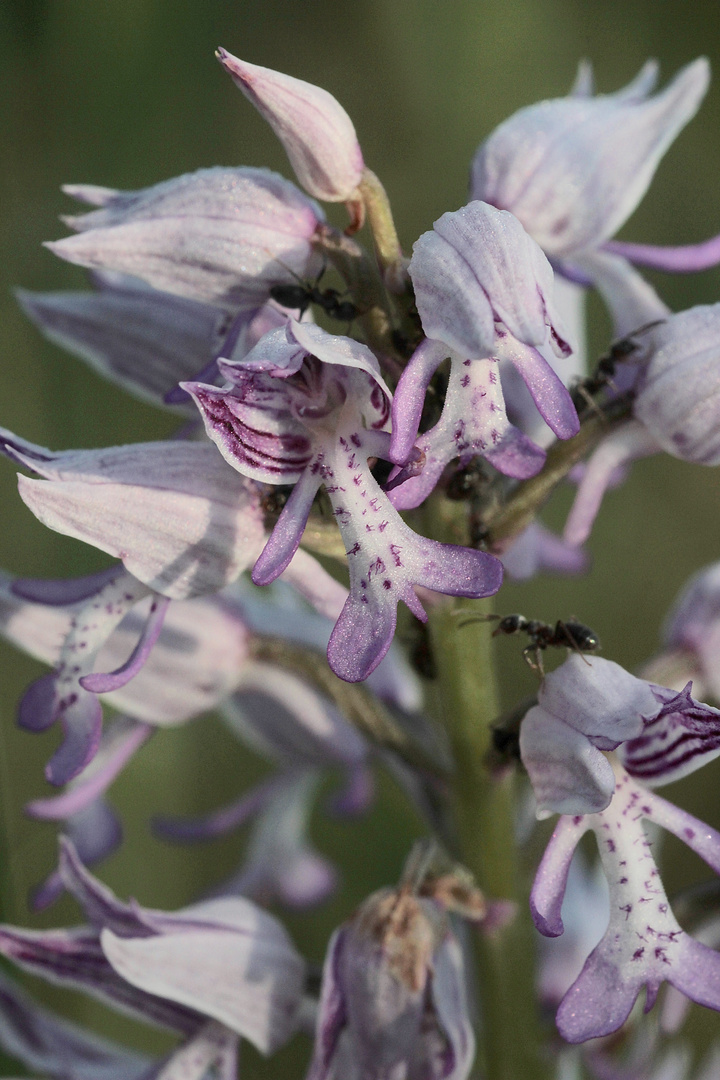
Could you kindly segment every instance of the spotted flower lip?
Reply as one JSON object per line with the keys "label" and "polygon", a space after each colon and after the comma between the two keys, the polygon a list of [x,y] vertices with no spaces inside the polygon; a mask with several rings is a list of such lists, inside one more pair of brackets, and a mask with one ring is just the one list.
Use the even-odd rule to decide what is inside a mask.
{"label": "spotted flower lip", "polygon": [[472,161],[471,196],[513,212],[548,255],[561,258],[592,248],[610,238],[630,216],[645,192],[664,153],[697,110],[709,84],[709,62],[703,57],[683,68],[663,91],[652,96],[658,66],[651,60],[628,86],[614,94],[593,96],[583,94],[542,102],[520,110],[497,128],[480,147]]}
{"label": "spotted flower lip", "polygon": [[389,458],[390,434],[384,430],[389,417],[389,394],[381,378],[377,360],[367,347],[346,338],[334,337],[317,327],[290,321],[285,329],[266,335],[242,362],[220,364],[231,384],[222,389],[196,384],[184,384],[199,406],[208,435],[238,472],[268,483],[296,484],[252,573],[254,583],[267,585],[285,569],[299,544],[317,491],[324,484],[348,552],[351,591],[329,641],[328,660],[335,673],[350,682],[364,679],[373,671],[389,648],[395,630],[397,604],[400,599],[421,619],[426,615],[412,587],[416,584],[451,595],[484,596],[496,592],[502,580],[502,565],[489,554],[421,538],[404,523],[370,472],[369,457]]}
{"label": "spotted flower lip", "polygon": [[285,148],[298,180],[313,197],[327,201],[348,201],[355,193],[364,171],[363,158],[352,121],[333,96],[321,88],[282,73],[242,61],[220,47],[216,55],[233,81],[269,123]]}
{"label": "spotted flower lip", "polygon": [[571,859],[581,836],[590,829],[596,834],[602,864],[610,889],[610,921],[603,937],[586,961],[583,970],[564,996],[556,1017],[559,1032],[573,1044],[612,1033],[625,1022],[642,987],[646,988],[646,1010],[653,1005],[662,981],[667,981],[692,1000],[715,1009],[720,1009],[720,954],[694,940],[681,929],[669,905],[642,821],[643,817],[675,834],[705,860],[717,874],[720,870],[720,834],[638,784],[616,764],[617,788],[609,806],[601,813],[560,818],[538,870],[531,895],[531,908],[536,926],[545,936],[556,937],[564,932],[560,912]]}
{"label": "spotted flower lip", "polygon": [[266,169],[216,167],[181,176],[139,191],[126,192],[76,185],[64,188],[69,194],[99,207],[90,213],[65,219],[79,234],[46,245],[53,253],[73,263],[101,270],[114,270],[143,279],[157,289],[233,311],[257,307],[268,299],[271,286],[317,273],[321,262],[312,247],[313,234],[324,219],[321,209],[286,179]]}

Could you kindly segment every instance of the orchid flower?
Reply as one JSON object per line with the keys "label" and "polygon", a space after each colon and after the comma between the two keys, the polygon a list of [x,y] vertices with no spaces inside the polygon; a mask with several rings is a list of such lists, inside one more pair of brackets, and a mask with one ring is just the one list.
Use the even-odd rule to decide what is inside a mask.
{"label": "orchid flower", "polygon": [[334,672],[348,681],[362,680],[376,667],[388,649],[395,630],[397,604],[400,599],[422,620],[426,615],[412,587],[414,583],[452,595],[485,596],[498,590],[501,578],[500,564],[486,553],[430,541],[418,536],[403,522],[371,474],[368,458],[389,456],[390,434],[384,430],[389,414],[389,394],[371,350],[350,339],[331,336],[319,328],[291,321],[287,327],[265,335],[241,363],[221,362],[220,367],[230,386],[220,389],[200,384],[184,384],[199,405],[209,435],[229,463],[252,480],[296,485],[252,573],[255,584],[270,583],[286,568],[299,544],[316,492],[324,484],[345,543],[350,569],[350,594],[330,639],[327,658]]}
{"label": "orchid flower", "polygon": [[266,1055],[281,1046],[297,1030],[306,968],[283,928],[275,919],[241,897],[210,901],[171,913],[142,908],[137,903],[123,904],[82,866],[69,842],[61,845],[60,872],[67,888],[82,905],[89,925],[66,930],[26,931],[8,926],[0,927],[0,952],[22,968],[61,985],[74,986],[153,1023],[165,1026],[187,1037],[197,1035],[211,1018],[229,1032],[245,1037]]}
{"label": "orchid flower", "polygon": [[720,246],[717,239],[693,247],[664,249],[609,240],[639,204],[664,153],[697,110],[709,86],[709,64],[702,57],[683,68],[663,91],[652,95],[659,71],[656,63],[650,60],[630,84],[614,94],[593,96],[587,83],[580,83],[569,97],[544,101],[521,110],[500,125],[479,148],[472,163],[471,196],[513,213],[559,269],[571,279],[597,284],[615,315],[619,337],[641,325],[643,320],[633,322],[623,318],[623,296],[645,297],[660,312],[665,308],[632,267],[631,262],[674,271],[700,270],[719,262]]}
{"label": "orchid flower", "polygon": [[[567,356],[572,350],[552,301],[553,271],[540,249],[512,215],[476,201],[453,213],[446,214],[416,242],[409,267],[426,341],[415,351],[398,384],[393,409],[392,460],[404,466],[414,454],[424,463],[421,472],[398,487],[392,498],[400,509],[418,505],[434,487],[446,463],[457,457],[462,465],[480,453],[504,474],[521,479],[536,474],[544,463],[544,451],[508,422],[496,361],[503,357],[517,368],[544,420],[559,437],[567,438],[578,432],[578,420],[568,393],[541,350],[546,347],[558,356]],[[426,390],[437,367],[448,355],[451,360],[450,377],[441,419],[430,431],[416,439]]]}
{"label": "orchid flower", "polygon": [[68,261],[99,270],[110,270],[140,278],[157,289],[231,311],[256,308],[269,298],[271,286],[316,273],[320,264],[311,242],[323,215],[321,209],[284,178],[266,169],[217,167],[178,177],[140,191],[125,192],[85,185],[69,185],[63,189],[70,195],[99,209],[64,219],[79,234],[46,245],[52,252]]}
{"label": "orchid flower", "polygon": [[[687,775],[720,754],[720,711],[692,700],[688,686],[680,693],[636,679],[608,661],[588,660],[589,672],[580,672],[577,655],[548,676],[549,687],[521,724],[521,752],[538,800],[539,817],[556,810],[570,816],[561,816],[538,870],[530,899],[536,927],[549,938],[564,933],[560,912],[572,856],[583,833],[594,831],[610,892],[609,926],[560,1004],[556,1018],[560,1034],[572,1043],[612,1033],[624,1023],[643,985],[647,988],[646,1010],[653,1005],[661,982],[667,981],[697,1003],[720,1010],[720,956],[682,931],[670,908],[642,821],[646,819],[674,833],[720,874],[720,834],[647,790]],[[600,751],[617,750],[617,757],[610,761]]]}
{"label": "orchid flower", "polygon": [[362,154],[351,119],[333,96],[323,89],[285,74],[242,61],[222,48],[217,51],[218,59],[233,81],[269,123],[283,144],[299,181],[312,196],[321,200],[347,202],[354,198],[364,170]]}
{"label": "orchid flower", "polygon": [[307,1080],[327,1080],[341,1076],[350,1080],[377,1080],[396,1075],[415,1080],[466,1080],[472,1066],[475,1048],[467,1007],[463,955],[443,910],[435,901],[416,897],[407,888],[382,890],[366,900],[352,918],[333,935],[328,947],[324,968],[314,1054]]}

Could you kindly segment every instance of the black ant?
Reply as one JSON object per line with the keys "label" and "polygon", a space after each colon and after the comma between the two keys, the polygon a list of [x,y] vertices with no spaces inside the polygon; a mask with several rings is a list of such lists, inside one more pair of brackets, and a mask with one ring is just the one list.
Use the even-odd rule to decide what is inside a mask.
{"label": "black ant", "polygon": [[[530,643],[523,651],[523,657],[531,668],[544,676],[544,670],[541,654],[548,647],[565,647],[579,653],[596,653],[600,648],[600,641],[596,634],[588,627],[574,620],[558,620],[554,626],[538,620],[531,620],[520,614],[512,614],[504,617],[492,615],[473,617],[484,621],[499,620],[492,636],[505,635],[509,636],[521,633],[527,633]],[[459,625],[466,625],[472,619],[467,619]]]}
{"label": "black ant", "polygon": [[594,374],[580,381],[571,391],[571,396],[573,403],[578,411],[584,406],[596,407],[592,397],[608,386],[613,389],[613,378],[616,373],[617,364],[623,362],[640,348],[640,343],[635,339],[661,324],[666,320],[658,319],[643,325],[625,337],[613,343],[609,352],[598,361]]}
{"label": "black ant", "polygon": [[361,313],[352,301],[342,300],[340,291],[333,288],[319,289],[318,284],[325,272],[324,266],[314,283],[305,283],[298,279],[298,284],[278,284],[271,287],[269,291],[272,299],[283,307],[299,311],[300,320],[311,304],[316,304],[330,317],[350,324]]}

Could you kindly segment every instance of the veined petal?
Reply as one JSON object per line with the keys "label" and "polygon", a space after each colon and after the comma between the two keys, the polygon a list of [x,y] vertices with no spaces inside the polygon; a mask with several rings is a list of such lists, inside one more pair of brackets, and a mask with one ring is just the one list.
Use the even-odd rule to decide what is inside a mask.
{"label": "veined petal", "polygon": [[455,212],[444,214],[434,225],[433,231],[423,234],[414,246],[409,272],[415,289],[417,307],[427,337],[443,342],[461,357],[481,359],[494,354],[495,324],[498,320],[520,342],[534,347],[549,342],[563,353],[570,352],[564,329],[552,305],[553,272],[540,249],[513,215],[477,200]]}
{"label": "veined petal", "polygon": [[227,467],[211,445],[175,441],[136,445],[96,451],[71,451],[50,455],[46,461],[13,451],[15,457],[47,479],[35,480],[19,477],[21,497],[43,523],[66,535],[76,537],[122,559],[128,570],[151,588],[175,600],[219,590],[252,563],[262,543],[264,532],[258,494],[254,484]]}
{"label": "veined petal", "polygon": [[364,162],[352,121],[333,96],[323,89],[288,75],[242,61],[220,48],[216,55],[235,83],[269,123],[284,146],[297,177],[305,189],[314,197],[329,201],[346,201],[352,197],[362,177]]}
{"label": "veined petal", "polygon": [[166,394],[181,381],[192,377],[207,364],[213,354],[222,313],[216,308],[143,287],[133,287],[129,284],[93,292],[32,293],[19,289],[16,295],[25,312],[51,341],[86,361],[96,372],[153,405],[162,405]]}
{"label": "veined petal", "polygon": [[720,711],[695,701],[690,695],[690,683],[678,694],[659,688],[654,692],[663,703],[660,712],[646,723],[640,736],[622,745],[618,750],[627,772],[652,788],[687,776],[720,754]]}
{"label": "veined petal", "polygon": [[560,256],[595,246],[610,237],[632,213],[648,186],[662,156],[697,109],[708,87],[709,65],[703,57],[683,69],[661,93],[647,98],[650,80],[645,74],[619,94],[595,97],[579,96],[543,102],[522,110],[504,122],[479,149],[473,163],[471,188],[472,196],[513,212],[547,253]]}
{"label": "veined petal", "polygon": [[58,256],[84,266],[115,270],[141,278],[157,289],[231,309],[257,307],[268,298],[271,285],[295,280],[316,271],[318,262],[310,241],[323,216],[321,209],[281,176],[264,169],[218,167],[175,178],[140,191],[113,193],[100,209],[66,221],[81,234],[46,245]]}

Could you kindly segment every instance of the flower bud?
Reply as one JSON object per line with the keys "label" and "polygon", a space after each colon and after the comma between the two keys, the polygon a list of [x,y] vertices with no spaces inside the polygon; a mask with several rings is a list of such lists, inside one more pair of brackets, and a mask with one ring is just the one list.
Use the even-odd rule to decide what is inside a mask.
{"label": "flower bud", "polygon": [[220,48],[217,53],[218,58],[235,83],[269,123],[284,146],[297,177],[307,192],[321,200],[342,202],[352,198],[360,181],[364,168],[363,158],[352,121],[333,96],[323,89],[285,74],[244,62]]}

